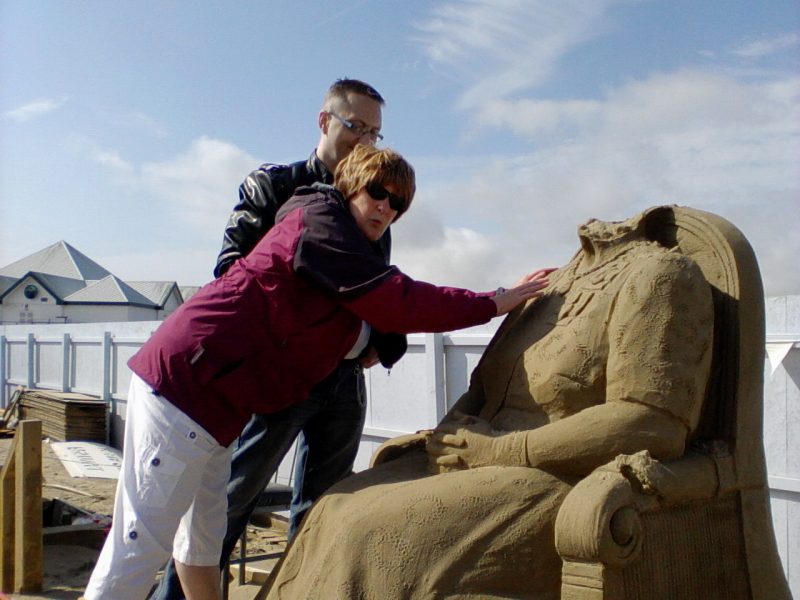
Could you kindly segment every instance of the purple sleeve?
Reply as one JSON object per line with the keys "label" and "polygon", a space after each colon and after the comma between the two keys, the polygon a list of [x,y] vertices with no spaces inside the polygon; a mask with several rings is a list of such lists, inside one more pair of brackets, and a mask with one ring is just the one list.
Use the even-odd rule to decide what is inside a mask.
{"label": "purple sleeve", "polygon": [[304,205],[303,228],[294,257],[294,271],[317,286],[335,294],[347,308],[379,331],[401,333],[448,331],[485,323],[496,315],[496,304],[491,299],[492,293],[480,294],[464,289],[437,286],[413,280],[392,266],[388,266],[359,229],[345,207],[324,196]]}
{"label": "purple sleeve", "polygon": [[485,323],[496,315],[496,305],[491,297],[494,293],[480,294],[465,289],[446,287],[438,287],[428,283],[415,281],[398,271],[380,282],[377,286],[345,304],[353,312],[378,330],[402,333],[451,331]]}

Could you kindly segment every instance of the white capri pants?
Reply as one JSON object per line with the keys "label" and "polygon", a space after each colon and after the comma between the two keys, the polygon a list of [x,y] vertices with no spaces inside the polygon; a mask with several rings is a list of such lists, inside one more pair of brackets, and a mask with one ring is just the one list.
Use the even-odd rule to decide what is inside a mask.
{"label": "white capri pants", "polygon": [[227,502],[226,487],[229,479],[232,446],[225,448],[184,413],[152,391],[146,383],[134,374],[131,381],[127,410],[122,465],[116,493],[112,526],[85,592],[85,600],[143,600],[150,591],[158,571],[171,555],[184,564],[198,566],[218,565],[227,524]]}

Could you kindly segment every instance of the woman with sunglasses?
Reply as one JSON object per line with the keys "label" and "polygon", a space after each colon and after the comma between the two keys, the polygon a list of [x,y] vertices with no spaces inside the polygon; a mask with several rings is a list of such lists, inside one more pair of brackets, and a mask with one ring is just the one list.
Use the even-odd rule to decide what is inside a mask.
{"label": "woman with sunglasses", "polygon": [[223,276],[209,283],[170,316],[128,363],[133,372],[128,400],[123,460],[111,530],[86,591],[85,598],[145,599],[157,572],[172,552],[187,600],[219,599],[219,560],[226,523],[226,493],[232,444],[253,412],[275,412],[301,400],[346,357],[357,357],[365,348],[370,328],[401,333],[448,331],[484,323],[541,294],[547,283],[547,270],[528,275],[510,290],[483,293],[416,282],[386,263],[372,244],[410,207],[415,191],[414,170],[393,150],[359,146],[337,167],[334,187],[320,184],[302,189],[280,209],[275,225],[246,257],[239,259]]}

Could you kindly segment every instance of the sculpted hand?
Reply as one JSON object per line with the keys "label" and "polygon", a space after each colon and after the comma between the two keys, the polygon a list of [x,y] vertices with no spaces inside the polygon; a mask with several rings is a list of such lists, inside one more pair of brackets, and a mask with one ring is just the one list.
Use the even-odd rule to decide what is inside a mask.
{"label": "sculpted hand", "polygon": [[487,421],[471,416],[464,416],[441,424],[428,439],[426,447],[429,459],[429,470],[436,473],[494,465],[507,466],[527,466],[526,439],[526,432],[502,432],[493,430]]}
{"label": "sculpted hand", "polygon": [[414,433],[401,436],[390,439],[381,444],[375,451],[370,461],[370,468],[395,459],[415,448],[424,448],[427,439],[434,432],[431,430],[421,430]]}
{"label": "sculpted hand", "polygon": [[524,276],[510,289],[506,290],[501,287],[493,298],[496,304],[498,316],[506,314],[525,301],[542,295],[544,288],[549,284],[548,275],[556,269],[542,269]]}

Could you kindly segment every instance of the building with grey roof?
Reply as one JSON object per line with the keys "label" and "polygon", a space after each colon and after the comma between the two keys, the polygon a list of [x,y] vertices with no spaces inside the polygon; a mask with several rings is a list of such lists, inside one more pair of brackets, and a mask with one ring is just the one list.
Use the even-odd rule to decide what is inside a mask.
{"label": "building with grey roof", "polygon": [[[182,290],[176,282],[152,281],[125,282],[64,241],[60,241],[0,269],[0,323],[69,323],[143,321],[162,320],[184,301]],[[184,288],[187,294],[193,293],[193,288]]]}

